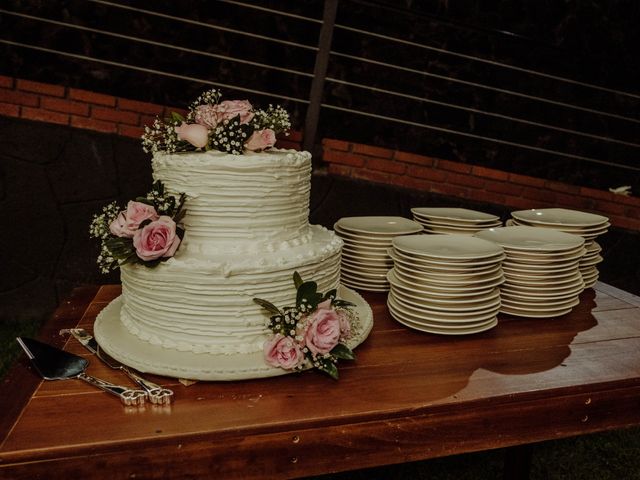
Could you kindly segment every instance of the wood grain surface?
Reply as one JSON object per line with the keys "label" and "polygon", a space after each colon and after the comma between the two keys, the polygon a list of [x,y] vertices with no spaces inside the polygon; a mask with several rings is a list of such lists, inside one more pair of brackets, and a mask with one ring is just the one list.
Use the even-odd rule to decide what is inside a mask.
{"label": "wood grain surface", "polygon": [[[501,315],[499,325],[486,333],[456,337],[431,335],[407,329],[389,316],[385,294],[362,293],[374,312],[374,329],[365,343],[356,349],[357,361],[341,363],[339,382],[313,371],[268,379],[231,382],[200,382],[187,387],[172,379],[149,375],[149,379],[176,390],[173,406],[123,407],[116,398],[76,380],[41,382],[23,357],[0,387],[0,478],[87,478],[293,478],[524,444],[640,424],[640,302],[637,297],[603,284],[582,293],[581,302],[568,316],[546,319],[528,319]],[[57,330],[78,325],[91,331],[96,314],[121,291],[118,286],[79,288],[46,325],[40,338],[90,359],[89,373],[117,383],[128,382],[121,373],[104,367],[75,341],[58,337]]]}

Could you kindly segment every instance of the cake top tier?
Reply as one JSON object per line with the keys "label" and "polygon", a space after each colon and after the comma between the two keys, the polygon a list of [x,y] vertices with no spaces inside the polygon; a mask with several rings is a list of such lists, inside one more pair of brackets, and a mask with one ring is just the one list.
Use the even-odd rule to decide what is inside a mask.
{"label": "cake top tier", "polygon": [[221,101],[222,94],[216,88],[205,92],[189,105],[186,117],[173,111],[166,119],[156,118],[151,126],[147,126],[142,137],[143,151],[155,153],[160,152],[172,153],[179,152],[216,150],[236,155],[264,150],[273,147],[276,142],[276,135],[283,133],[287,134],[291,126],[288,113],[281,107],[271,105],[266,109],[255,108],[248,100],[229,100]]}

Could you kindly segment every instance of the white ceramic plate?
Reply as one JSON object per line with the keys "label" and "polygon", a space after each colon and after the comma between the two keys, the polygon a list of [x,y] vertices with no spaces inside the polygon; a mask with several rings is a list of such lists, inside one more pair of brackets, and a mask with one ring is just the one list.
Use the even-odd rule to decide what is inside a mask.
{"label": "white ceramic plate", "polygon": [[547,296],[534,296],[523,294],[502,288],[501,289],[501,299],[517,303],[520,302],[535,305],[555,305],[564,303],[576,298],[584,289],[584,283],[581,283],[579,287],[575,288],[571,291],[563,294],[560,293]]}
{"label": "white ceramic plate", "polygon": [[481,323],[474,327],[468,328],[453,329],[427,325],[407,319],[406,317],[396,312],[394,308],[388,305],[392,317],[401,324],[405,326],[422,332],[443,335],[466,335],[480,333],[495,327],[498,323],[497,316],[490,319],[485,323]]}
{"label": "white ceramic plate", "polygon": [[506,285],[521,285],[534,287],[543,286],[548,286],[561,287],[569,285],[579,281],[582,277],[580,271],[573,271],[566,274],[559,275],[557,276],[552,274],[541,276],[519,275],[514,275],[504,272]]}
{"label": "white ceramic plate", "polygon": [[583,227],[589,227],[598,226],[608,222],[608,218],[603,216],[591,213],[561,208],[546,208],[542,209],[535,209],[515,211],[510,214],[517,220],[522,220],[531,223],[536,223],[549,225]]}
{"label": "white ceramic plate", "polygon": [[555,304],[551,302],[545,304],[531,303],[513,300],[513,299],[502,297],[502,306],[510,309],[511,310],[523,310],[528,312],[549,313],[566,310],[568,308],[572,308],[579,304],[579,299],[577,295],[571,299],[556,303]]}
{"label": "white ceramic plate", "polygon": [[405,299],[407,302],[417,304],[418,306],[455,308],[457,306],[463,308],[476,306],[485,304],[500,297],[500,290],[496,288],[489,292],[478,295],[472,295],[448,297],[436,297],[431,295],[416,293],[397,285],[390,284],[390,289],[396,297]]}
{"label": "white ceramic plate", "polygon": [[503,256],[503,249],[494,243],[477,238],[463,235],[449,235],[443,236],[421,235],[408,235],[394,238],[392,242],[393,246],[396,250],[406,254],[415,256],[426,259],[449,260],[483,260]]}
{"label": "white ceramic plate", "polygon": [[507,258],[510,262],[532,264],[541,264],[566,263],[571,261],[584,259],[585,249],[582,248],[570,254],[552,255],[548,255],[538,254],[534,255],[524,254],[511,250],[507,250]]}
{"label": "white ceramic plate", "polygon": [[497,290],[490,295],[486,296],[479,301],[469,302],[464,303],[457,300],[447,300],[443,301],[429,298],[417,299],[398,290],[392,284],[390,291],[393,295],[395,299],[401,303],[416,309],[426,309],[438,311],[455,312],[470,312],[492,307],[500,304],[500,292]]}
{"label": "white ceramic plate", "polygon": [[499,312],[509,315],[530,318],[547,318],[560,317],[571,312],[573,307],[551,312],[546,312],[532,311],[515,309],[502,305]]}
{"label": "white ceramic plate", "polygon": [[[445,308],[434,308],[422,306],[416,306],[400,297],[395,296],[391,291],[387,300],[391,301],[399,312],[409,315],[413,315],[416,319],[423,319],[427,321],[436,321],[433,319],[438,319],[437,321],[456,323],[470,323],[469,318],[473,318],[484,317],[489,314],[496,315],[500,306],[500,300],[499,298],[484,306],[480,307],[454,310]],[[477,320],[471,320],[472,323]]]}
{"label": "white ceramic plate", "polygon": [[481,283],[471,286],[468,285],[444,286],[414,282],[407,278],[397,275],[394,269],[390,269],[387,275],[388,282],[425,294],[450,294],[459,295],[474,292],[478,293],[483,292],[491,292],[497,286],[504,282],[504,279],[501,275],[498,279]]}
{"label": "white ceramic plate", "polygon": [[417,284],[434,285],[448,287],[470,286],[481,285],[498,280],[504,281],[504,277],[503,272],[499,268],[495,271],[487,275],[473,276],[473,278],[459,278],[443,276],[436,278],[432,276],[424,276],[405,269],[400,265],[395,265],[394,270],[398,278],[413,282]]}
{"label": "white ceramic plate", "polygon": [[463,273],[448,271],[427,272],[412,268],[412,265],[401,262],[396,262],[393,267],[396,271],[400,271],[410,276],[415,276],[417,280],[428,281],[432,280],[438,282],[450,282],[452,281],[457,282],[482,280],[491,275],[495,275],[501,272],[501,265],[499,264],[488,266],[490,267],[479,272]]}
{"label": "white ceramic plate", "polygon": [[479,224],[499,222],[500,220],[499,216],[473,210],[462,208],[436,207],[415,207],[411,209],[411,214],[428,219],[455,221],[472,224]]}
{"label": "white ceramic plate", "polygon": [[556,285],[546,285],[541,286],[537,285],[518,285],[505,282],[500,288],[501,292],[513,295],[522,295],[535,298],[536,297],[552,298],[555,296],[563,296],[573,294],[583,288],[582,276],[567,284],[558,286]]}
{"label": "white ceramic plate", "polygon": [[475,234],[476,237],[491,241],[510,249],[526,251],[551,252],[565,252],[573,250],[583,246],[585,241],[582,237],[561,232],[554,229],[545,229],[533,227],[521,226],[513,226],[491,229],[486,229]]}
{"label": "white ceramic plate", "polygon": [[403,261],[411,265],[416,269],[425,270],[443,270],[461,273],[463,272],[470,273],[485,270],[501,263],[505,257],[505,255],[490,258],[483,260],[456,260],[434,259],[428,259],[425,257],[419,257],[396,250],[392,248],[387,251],[390,258],[396,261]]}
{"label": "white ceramic plate", "polygon": [[499,304],[483,312],[459,312],[453,313],[423,310],[419,309],[410,309],[403,305],[397,302],[394,296],[390,293],[387,299],[387,304],[392,306],[391,307],[404,318],[417,323],[445,328],[453,328],[453,329],[473,327],[485,323],[498,314]]}
{"label": "white ceramic plate", "polygon": [[363,243],[370,244],[370,246],[378,247],[389,246],[391,245],[391,240],[396,235],[392,235],[384,237],[367,235],[368,234],[355,234],[347,232],[337,227],[334,231],[338,236],[342,238],[345,243]]}
{"label": "white ceramic plate", "polygon": [[494,287],[489,287],[485,289],[477,290],[464,290],[456,292],[457,291],[438,291],[417,289],[400,282],[397,278],[392,270],[390,270],[387,277],[391,286],[407,294],[421,298],[438,299],[457,299],[461,300],[474,298],[475,299],[481,296],[486,296],[491,295],[494,291]]}
{"label": "white ceramic plate", "polygon": [[367,234],[371,236],[388,236],[403,235],[417,233],[422,231],[422,226],[416,222],[403,217],[393,216],[361,216],[357,217],[343,217],[334,224],[334,228],[337,228],[347,232],[351,232],[357,234]]}
{"label": "white ceramic plate", "polygon": [[370,277],[359,274],[355,274],[351,273],[341,270],[340,278],[343,280],[364,285],[368,285],[382,288],[388,285],[388,280],[384,277]]}

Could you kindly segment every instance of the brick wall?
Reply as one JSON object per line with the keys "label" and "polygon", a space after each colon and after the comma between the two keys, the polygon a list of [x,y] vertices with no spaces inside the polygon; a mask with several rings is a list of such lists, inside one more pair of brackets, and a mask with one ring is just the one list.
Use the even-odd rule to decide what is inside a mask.
{"label": "brick wall", "polygon": [[[0,115],[58,124],[84,129],[121,135],[128,137],[139,138],[145,125],[150,125],[157,115],[162,118],[169,115],[171,111],[186,112],[175,108],[92,92],[90,91],[8,77],[0,75]],[[300,148],[301,132],[292,132],[289,136],[278,140],[278,146],[282,148]]]}
{"label": "brick wall", "polygon": [[[613,225],[627,230],[640,231],[640,200],[590,188],[577,186],[488,168],[372,146],[330,139],[323,139],[323,160],[331,174],[383,184],[505,206],[515,209],[538,208],[556,206],[599,213],[610,218]],[[137,138],[142,134],[144,125],[150,124],[156,116],[166,116],[174,108],[62,86],[0,76],[0,115],[52,123]],[[283,148],[300,148],[301,132],[292,132],[291,136],[279,140],[278,145]]]}
{"label": "brick wall", "polygon": [[428,192],[505,206],[514,210],[534,208],[561,207],[597,213],[609,217],[613,226],[629,230],[640,231],[640,199],[636,197],[619,195],[610,192],[552,181],[493,169],[377,147],[331,139],[323,139],[323,158],[330,174]]}

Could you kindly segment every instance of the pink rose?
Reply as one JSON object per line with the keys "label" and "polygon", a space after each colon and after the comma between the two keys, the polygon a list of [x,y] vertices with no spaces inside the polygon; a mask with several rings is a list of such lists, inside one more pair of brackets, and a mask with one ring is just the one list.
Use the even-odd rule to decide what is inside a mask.
{"label": "pink rose", "polygon": [[133,239],[133,244],[136,250],[136,254],[144,261],[148,261],[157,259],[161,257],[172,257],[180,244],[180,239],[176,233],[176,224],[169,216],[161,216],[156,220],[151,222],[135,232]]}
{"label": "pink rose", "polygon": [[180,126],[174,127],[174,129],[177,134],[179,139],[184,140],[196,147],[201,148],[206,146],[208,142],[208,131],[207,127],[199,124],[187,124],[183,122]]}
{"label": "pink rose", "polygon": [[336,311],[330,308],[330,300],[327,300],[318,305],[317,309],[307,321],[307,324],[304,336],[305,343],[310,352],[315,355],[328,353],[338,344],[341,334],[340,318]]}
{"label": "pink rose", "polygon": [[245,148],[252,151],[258,151],[263,150],[270,147],[273,147],[276,141],[275,132],[270,129],[264,129],[259,131],[255,131],[245,144]]}
{"label": "pink rose", "polygon": [[127,210],[120,213],[113,221],[110,225],[110,232],[119,237],[125,237],[132,238],[142,222],[149,219],[155,222],[159,217],[154,207],[145,203],[133,201],[129,201],[127,205]]}
{"label": "pink rose", "polygon": [[253,118],[255,114],[251,111],[253,107],[248,100],[233,100],[231,101],[224,101],[214,106],[217,114],[218,122],[235,118],[236,116],[240,116],[240,124],[248,124]]}
{"label": "pink rose", "polygon": [[214,129],[218,125],[219,121],[217,110],[215,105],[207,105],[209,104],[196,107],[195,112],[195,116],[194,118],[196,123],[205,126],[210,129]]}
{"label": "pink rose", "polygon": [[266,362],[270,365],[287,369],[292,369],[296,367],[303,361],[304,357],[299,345],[290,337],[286,337],[281,334],[276,334],[275,336],[264,343],[264,357]]}

